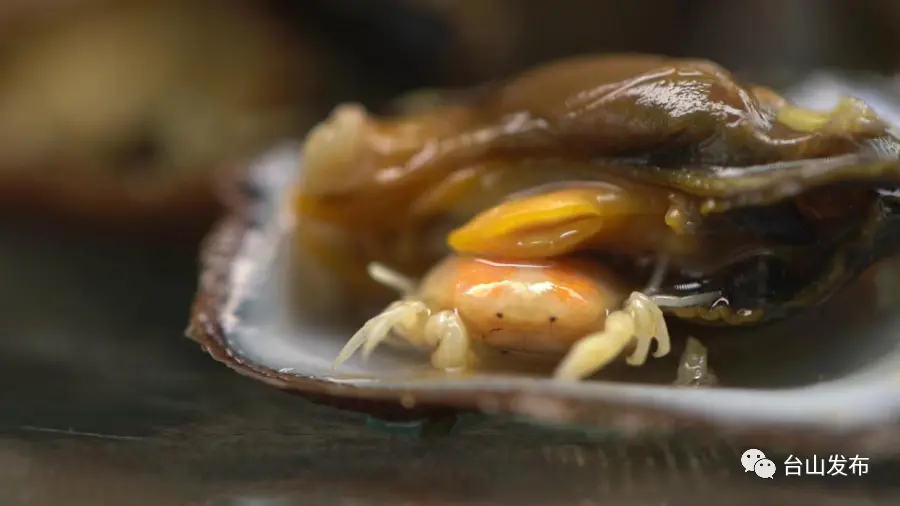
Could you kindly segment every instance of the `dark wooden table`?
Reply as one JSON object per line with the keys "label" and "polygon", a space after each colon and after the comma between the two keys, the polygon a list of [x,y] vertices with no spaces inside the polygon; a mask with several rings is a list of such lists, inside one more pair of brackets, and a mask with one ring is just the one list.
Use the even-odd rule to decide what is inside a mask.
{"label": "dark wooden table", "polygon": [[77,233],[44,233],[18,223],[0,231],[0,296],[4,309],[0,335],[0,504],[11,506],[79,505],[104,506],[206,504],[243,506],[494,505],[764,505],[819,506],[900,504],[900,482],[897,463],[872,463],[866,478],[761,478],[741,472],[738,450],[725,441],[699,444],[679,438],[631,441],[547,430],[517,421],[462,419],[448,436],[417,437],[417,427],[379,427],[364,416],[321,407],[242,378],[209,359],[191,342],[182,337],[194,284],[192,250],[119,239],[103,240]]}

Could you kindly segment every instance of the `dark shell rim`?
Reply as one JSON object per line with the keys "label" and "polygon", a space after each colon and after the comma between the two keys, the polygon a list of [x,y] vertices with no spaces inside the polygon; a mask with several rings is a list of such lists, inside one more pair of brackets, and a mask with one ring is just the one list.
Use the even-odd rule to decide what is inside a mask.
{"label": "dark shell rim", "polygon": [[[892,413],[885,419],[870,418],[854,424],[815,424],[804,421],[726,421],[698,412],[631,401],[626,397],[602,397],[568,396],[557,393],[531,391],[522,383],[494,388],[399,388],[388,386],[362,386],[321,378],[280,373],[246,361],[227,350],[220,316],[234,286],[230,266],[236,260],[244,240],[262,224],[254,218],[253,206],[272,203],[267,193],[250,191],[255,164],[251,163],[244,174],[226,182],[223,198],[227,211],[200,244],[198,287],[185,334],[213,358],[239,374],[316,402],[391,419],[419,419],[447,412],[478,412],[489,414],[518,416],[537,424],[587,430],[611,430],[629,437],[638,437],[644,434],[684,431],[706,437],[739,440],[797,451],[813,451],[822,449],[847,448],[876,455],[900,455],[900,414]],[[411,392],[415,394],[414,406],[403,402]]]}

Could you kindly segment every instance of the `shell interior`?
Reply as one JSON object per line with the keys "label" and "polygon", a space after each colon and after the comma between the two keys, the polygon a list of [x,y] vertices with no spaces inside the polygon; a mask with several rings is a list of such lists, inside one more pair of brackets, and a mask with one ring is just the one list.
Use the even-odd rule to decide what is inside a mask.
{"label": "shell interior", "polygon": [[[290,280],[291,236],[294,226],[302,226],[287,211],[287,194],[301,166],[297,144],[287,144],[269,153],[252,166],[243,188],[246,199],[236,203],[234,213],[207,240],[200,290],[188,333],[214,356],[237,371],[279,387],[312,395],[383,401],[387,403],[509,413],[556,424],[636,430],[702,427],[719,434],[764,436],[787,447],[816,448],[832,444],[852,444],[852,451],[900,454],[900,262],[878,265],[861,283],[821,307],[764,329],[735,332],[716,329],[690,330],[709,349],[710,363],[722,385],[711,388],[673,388],[682,339],[667,358],[652,360],[641,369],[615,366],[595,378],[581,383],[557,383],[546,376],[550,364],[530,359],[499,359],[478,373],[456,376],[434,371],[423,353],[381,346],[365,363],[356,356],[335,370],[331,364],[354,329],[292,306],[285,281]],[[310,288],[327,301],[328,291],[310,280]]]}

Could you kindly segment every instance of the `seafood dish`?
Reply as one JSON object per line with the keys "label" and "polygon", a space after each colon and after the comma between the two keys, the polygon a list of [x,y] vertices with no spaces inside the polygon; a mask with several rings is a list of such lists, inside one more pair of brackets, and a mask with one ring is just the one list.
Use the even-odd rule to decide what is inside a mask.
{"label": "seafood dish", "polygon": [[[522,352],[569,352],[555,376],[570,379],[588,376],[632,346],[629,364],[643,364],[655,339],[657,357],[669,353],[669,338],[663,315],[705,325],[740,326],[768,324],[825,301],[877,261],[896,251],[897,180],[900,145],[893,129],[865,103],[848,95],[831,111],[813,111],[794,106],[768,88],[744,84],[713,62],[644,55],[613,55],[556,61],[467,96],[399,117],[374,117],[355,104],[342,106],[308,135],[303,153],[306,166],[295,202],[307,242],[322,250],[336,269],[359,281],[392,279],[403,297],[363,326],[340,359],[362,345],[365,354],[394,333],[412,344],[433,349],[432,361],[442,369],[464,368],[473,341]],[[456,256],[433,268],[415,289],[402,273],[423,274],[422,267],[451,252]]]}
{"label": "seafood dish", "polygon": [[850,443],[879,454],[900,451],[900,395],[894,372],[900,361],[898,305],[886,294],[899,284],[893,259],[898,243],[900,152],[896,128],[864,101],[847,93],[829,109],[808,109],[763,86],[743,82],[714,62],[637,54],[614,54],[553,61],[507,79],[470,89],[443,91],[394,114],[376,114],[353,102],[340,105],[301,141],[276,147],[251,165],[227,204],[231,211],[210,234],[202,250],[200,283],[187,334],[217,360],[243,375],[316,401],[384,416],[417,418],[448,410],[517,415],[545,424],[635,432],[697,428],[805,450]]}

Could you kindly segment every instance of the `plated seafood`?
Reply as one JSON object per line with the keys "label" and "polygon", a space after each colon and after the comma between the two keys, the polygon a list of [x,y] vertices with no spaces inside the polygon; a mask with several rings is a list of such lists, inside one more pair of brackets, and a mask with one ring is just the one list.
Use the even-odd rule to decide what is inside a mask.
{"label": "plated seafood", "polygon": [[[679,60],[649,55],[614,55],[561,60],[417,113],[390,118],[374,118],[358,106],[344,105],[308,135],[304,149],[305,170],[295,199],[301,239],[344,278],[358,298],[379,293],[363,291],[372,262],[386,265],[405,276],[425,277],[421,284],[367,323],[350,344],[370,350],[394,328],[409,341],[433,347],[435,365],[458,367],[465,362],[464,328],[481,326],[487,298],[464,310],[471,285],[458,268],[494,262],[490,276],[504,276],[499,258],[518,273],[525,262],[556,262],[570,254],[590,258],[591,268],[615,273],[618,297],[601,298],[577,317],[590,320],[598,309],[604,316],[578,328],[578,345],[559,324],[552,339],[530,339],[536,332],[507,322],[505,327],[522,331],[515,344],[549,342],[571,349],[557,377],[583,377],[608,361],[605,353],[577,351],[602,335],[607,349],[621,353],[637,342],[631,363],[641,363],[653,338],[664,345],[668,335],[659,312],[694,323],[739,327],[773,322],[824,302],[871,265],[896,250],[900,145],[893,129],[862,101],[847,96],[831,111],[810,111],[790,104],[770,89],[742,83],[720,66],[703,60]],[[501,297],[512,307],[545,308],[546,301],[526,297],[521,293]],[[571,357],[591,355],[594,362],[564,373]],[[448,359],[437,335],[454,336],[455,350]],[[456,256],[434,267],[451,250]]]}
{"label": "plated seafood", "polygon": [[[900,361],[900,315],[896,301],[881,298],[896,290],[895,260],[877,261],[894,250],[891,189],[896,186],[889,129],[882,141],[858,141],[856,150],[813,163],[772,167],[771,171],[708,169],[710,188],[719,187],[719,202],[736,204],[734,208],[700,215],[699,227],[684,230],[709,231],[713,217],[737,238],[758,237],[743,203],[761,195],[723,192],[734,182],[754,180],[773,190],[785,182],[798,181],[776,205],[755,206],[757,230],[773,235],[787,264],[809,264],[808,274],[826,273],[828,265],[850,267],[825,278],[826,296],[783,312],[776,311],[792,293],[773,275],[740,261],[709,266],[707,283],[697,286],[673,284],[692,271],[678,264],[693,259],[670,248],[670,262],[632,257],[625,248],[614,254],[588,242],[558,257],[507,258],[509,264],[580,258],[613,272],[625,295],[641,291],[664,312],[670,334],[671,353],[637,368],[615,359],[590,381],[558,381],[551,376],[565,352],[563,341],[549,356],[498,352],[472,338],[478,368],[461,373],[436,370],[426,354],[378,348],[367,361],[349,359],[336,369],[333,364],[355,329],[353,307],[359,310],[359,325],[419,286],[448,256],[497,260],[496,256],[454,252],[448,243],[449,234],[496,206],[529,199],[577,187],[585,181],[613,181],[617,187],[672,190],[668,184],[644,185],[668,169],[646,167],[632,175],[602,165],[587,172],[588,178],[567,178],[556,160],[530,158],[533,164],[502,162],[511,178],[488,178],[428,220],[412,219],[413,214],[359,215],[363,226],[298,211],[297,185],[307,168],[298,143],[280,144],[253,163],[231,190],[242,198],[227,200],[230,211],[204,242],[198,289],[187,334],[214,359],[248,378],[313,400],[391,420],[418,420],[457,411],[509,415],[550,428],[598,429],[627,439],[684,430],[707,437],[725,437],[748,448],[774,445],[798,455],[849,446],[872,455],[900,455],[900,384],[895,380]],[[710,310],[711,298],[731,279],[730,305],[761,308],[765,329],[752,323],[689,326],[678,320]],[[799,232],[792,247],[784,248],[792,230],[782,214],[799,200],[820,202],[816,232],[828,240],[827,222],[847,232],[819,251]],[[859,199],[876,219],[855,220],[843,202],[854,188],[873,200]],[[331,197],[300,194],[301,206],[345,200],[363,211],[367,207],[350,193]],[[370,191],[369,209],[408,205],[396,199],[398,193]],[[473,229],[497,245],[528,228]],[[733,297],[755,293],[747,282],[755,278],[780,289],[762,297]],[[369,276],[373,261],[402,276],[384,275]],[[329,277],[347,296],[318,289]],[[845,290],[839,289],[867,264],[876,263]],[[685,237],[725,238],[723,229],[712,234],[687,233]],[[434,186],[410,194],[426,200]],[[516,234],[492,236],[490,230],[513,230]],[[383,342],[408,343],[393,333]],[[688,204],[705,199],[686,191]],[[403,266],[403,259],[420,264],[420,270]],[[812,190],[833,192],[830,201]],[[745,275],[743,285],[728,273]],[[337,302],[336,312],[319,312]]]}

